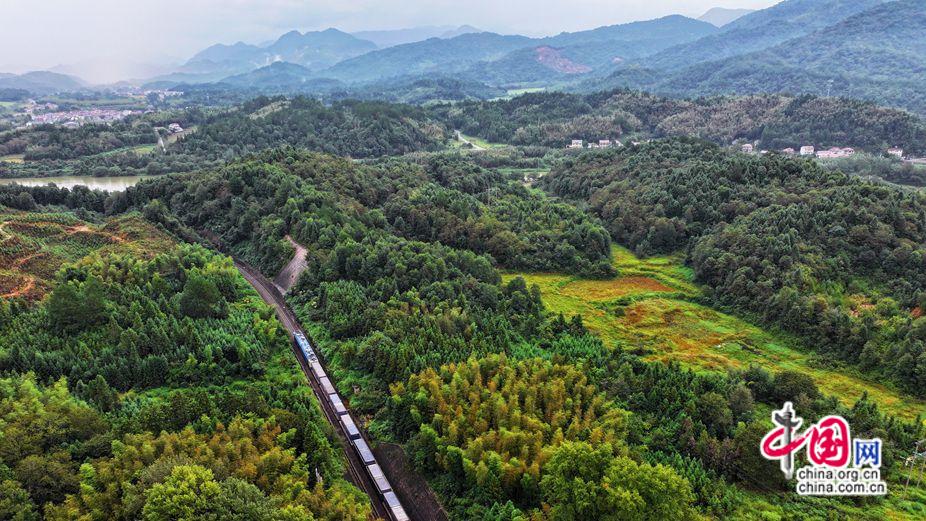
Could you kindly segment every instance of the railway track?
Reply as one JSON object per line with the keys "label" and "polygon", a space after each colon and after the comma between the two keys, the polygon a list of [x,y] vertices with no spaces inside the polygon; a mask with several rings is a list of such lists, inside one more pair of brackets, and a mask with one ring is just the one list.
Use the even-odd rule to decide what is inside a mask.
{"label": "railway track", "polygon": [[[382,519],[393,519],[390,508],[381,497],[375,484],[367,473],[364,463],[353,449],[348,436],[326,394],[313,374],[305,358],[293,342],[289,343],[328,421],[336,431],[343,444],[344,453],[347,458],[348,479],[366,493],[371,502],[375,516]],[[305,334],[295,315],[285,302],[283,296],[275,285],[256,270],[245,264],[235,260],[235,265],[244,278],[250,283],[266,303],[272,306],[288,332]],[[369,446],[369,440],[362,430],[361,437]]]}

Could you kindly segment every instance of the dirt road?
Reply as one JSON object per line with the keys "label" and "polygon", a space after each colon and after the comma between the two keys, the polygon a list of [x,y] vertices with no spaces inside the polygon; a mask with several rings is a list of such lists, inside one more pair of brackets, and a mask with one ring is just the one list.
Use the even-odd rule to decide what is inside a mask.
{"label": "dirt road", "polygon": [[286,237],[295,250],[295,254],[288,264],[284,267],[274,280],[273,283],[281,292],[285,294],[294,286],[302,272],[307,268],[306,260],[307,250],[305,247],[297,243],[288,235]]}

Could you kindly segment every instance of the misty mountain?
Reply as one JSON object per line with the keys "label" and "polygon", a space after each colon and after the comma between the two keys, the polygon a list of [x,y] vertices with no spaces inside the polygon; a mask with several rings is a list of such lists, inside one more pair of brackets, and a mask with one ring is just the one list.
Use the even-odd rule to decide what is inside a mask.
{"label": "misty mountain", "polygon": [[769,48],[835,24],[847,18],[884,2],[884,0],[787,0],[772,7],[748,14],[726,25],[716,34],[669,48],[642,61],[641,66],[659,69],[673,69],[745,54]]}
{"label": "misty mountain", "polygon": [[715,7],[706,12],[706,13],[697,19],[699,20],[707,22],[718,27],[722,27],[750,13],[755,11],[751,9],[731,9],[719,7]]}
{"label": "misty mountain", "polygon": [[222,80],[222,84],[236,88],[257,90],[263,92],[324,92],[343,87],[343,83],[332,79],[319,78],[309,69],[300,65],[286,62],[276,62],[267,66],[245,73],[229,77]]}
{"label": "misty mountain", "polygon": [[564,80],[569,81],[581,75],[592,74],[605,74],[627,60],[638,59],[681,42],[693,40],[718,30],[710,24],[679,16],[672,16],[650,21],[605,27],[577,33],[564,33],[560,35],[536,40],[533,46],[516,50],[497,60],[478,64],[467,70],[467,77],[492,84],[540,84]]}
{"label": "misty mountain", "polygon": [[47,71],[34,71],[19,75],[11,75],[7,74],[0,76],[0,89],[22,89],[36,95],[44,95],[62,92],[78,91],[88,86],[84,81],[76,77]]}
{"label": "misty mountain", "polygon": [[422,41],[432,38],[438,38],[449,39],[463,34],[483,32],[477,28],[467,25],[457,27],[453,26],[428,26],[391,30],[381,30],[363,31],[352,33],[355,37],[372,42],[380,48],[384,48]]}
{"label": "misty mountain", "polygon": [[697,39],[719,30],[711,24],[676,15],[648,21],[617,25],[543,38],[530,38],[522,36],[504,36],[493,33],[472,33],[447,40],[435,39],[392,47],[357,57],[336,65],[321,74],[347,81],[369,81],[399,76],[437,73],[444,74],[463,73],[467,78],[498,84],[541,82],[610,68],[628,59],[638,58],[680,43]]}
{"label": "misty mountain", "polygon": [[194,55],[186,64],[173,74],[159,79],[175,78],[181,81],[213,81],[230,76],[252,71],[279,61],[287,62],[315,70],[321,70],[345,59],[364,54],[377,48],[374,43],[332,28],[327,30],[302,33],[298,31],[290,31],[266,46],[258,46],[239,42],[232,45],[216,44]]}
{"label": "misty mountain", "polygon": [[400,45],[368,53],[342,62],[323,72],[324,76],[347,81],[370,81],[411,75],[459,73],[480,62],[496,60],[514,50],[530,45],[532,39],[522,36],[506,36],[485,32],[467,34],[449,39],[432,38],[421,42]]}
{"label": "misty mountain", "polygon": [[872,100],[880,103],[909,109],[926,115],[926,95],[921,87],[926,80],[926,69],[922,57],[926,52],[926,0],[903,0],[888,3],[874,2],[875,6],[847,18],[831,26],[760,51],[696,65],[668,73],[652,69],[629,69],[618,71],[605,82],[585,86],[591,89],[620,86],[644,88],[668,94],[690,96],[768,92],[806,93],[820,95],[826,94]]}

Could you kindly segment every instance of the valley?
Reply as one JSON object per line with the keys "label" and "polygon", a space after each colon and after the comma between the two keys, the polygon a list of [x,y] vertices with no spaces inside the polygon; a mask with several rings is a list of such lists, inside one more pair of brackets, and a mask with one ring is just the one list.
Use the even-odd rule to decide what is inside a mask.
{"label": "valley", "polygon": [[694,284],[692,270],[684,265],[679,255],[639,259],[626,249],[615,246],[612,250],[613,264],[619,276],[609,280],[589,279],[554,273],[504,273],[503,281],[521,277],[530,285],[537,285],[546,306],[551,312],[562,313],[568,318],[579,314],[588,328],[603,340],[606,346],[639,352],[649,360],[664,362],[677,362],[693,370],[721,372],[744,370],[753,364],[774,372],[794,371],[811,376],[822,392],[838,398],[849,407],[865,393],[885,411],[909,420],[923,415],[926,410],[926,401],[903,393],[879,383],[874,376],[861,374],[849,368],[835,366],[814,356],[813,351],[800,347],[800,339],[784,332],[772,332],[698,302],[704,300],[702,289]]}
{"label": "valley", "polygon": [[714,6],[683,2],[544,3],[516,0],[491,6],[405,2],[225,2],[219,11],[201,3],[77,7],[36,2],[0,6],[0,45],[16,50],[0,72],[0,520],[235,521],[781,521],[926,519],[926,112],[924,89],[925,0],[787,0]]}

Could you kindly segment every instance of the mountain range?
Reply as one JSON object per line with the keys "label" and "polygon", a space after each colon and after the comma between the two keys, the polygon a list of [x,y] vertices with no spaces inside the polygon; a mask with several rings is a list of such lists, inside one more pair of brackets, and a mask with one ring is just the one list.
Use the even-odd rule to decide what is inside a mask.
{"label": "mountain range", "polygon": [[[619,87],[639,88],[676,96],[694,96],[764,92],[781,92],[854,97],[905,108],[922,114],[926,113],[926,93],[922,87],[926,79],[926,69],[922,57],[926,51],[926,0],[903,0],[888,2],[881,0],[830,0],[826,1],[790,0],[764,11],[758,11],[732,23],[720,33],[696,42],[667,50],[618,70],[605,80],[588,82],[578,90],[590,91]],[[708,48],[716,49],[713,59],[705,55]]]}
{"label": "mountain range", "polygon": [[[926,45],[926,0],[786,0],[766,9],[755,11],[712,9],[698,20],[678,15],[538,38],[484,32],[470,26],[434,27],[349,33],[336,29],[308,32],[291,31],[261,45],[242,43],[213,45],[199,52],[170,74],[155,78],[157,86],[203,84],[217,88],[244,89],[278,93],[383,92],[385,87],[421,85],[416,80],[452,79],[462,83],[432,82],[426,92],[488,93],[531,87],[587,92],[620,88],[635,88],[672,96],[695,96],[773,92],[857,97],[905,108],[926,115],[926,68],[922,59]],[[39,92],[80,87],[80,82],[68,77],[38,77],[34,72],[31,77],[0,77],[0,87],[14,87]]]}

